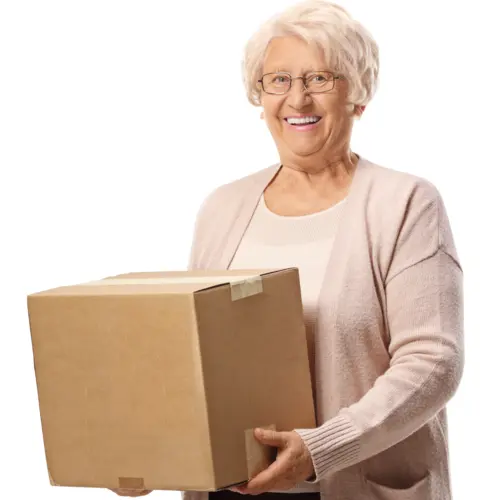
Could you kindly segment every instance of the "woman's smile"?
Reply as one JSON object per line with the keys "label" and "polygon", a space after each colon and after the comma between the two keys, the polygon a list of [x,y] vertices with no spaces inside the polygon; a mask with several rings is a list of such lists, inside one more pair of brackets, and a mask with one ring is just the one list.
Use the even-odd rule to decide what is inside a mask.
{"label": "woman's smile", "polygon": [[288,129],[301,132],[310,131],[314,130],[318,127],[322,117],[317,115],[291,115],[284,118],[284,122],[286,123]]}

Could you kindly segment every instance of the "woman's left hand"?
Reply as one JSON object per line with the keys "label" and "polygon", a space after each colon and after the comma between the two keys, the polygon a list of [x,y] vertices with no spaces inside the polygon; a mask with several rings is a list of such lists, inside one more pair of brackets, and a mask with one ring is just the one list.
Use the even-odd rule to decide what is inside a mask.
{"label": "woman's left hand", "polygon": [[278,448],[278,452],[276,460],[266,469],[250,480],[244,485],[230,488],[230,490],[238,493],[255,495],[274,490],[287,490],[292,488],[298,483],[310,478],[315,473],[314,469],[312,459],[307,448],[299,434],[293,431],[289,432],[282,432],[271,430],[259,429],[255,429],[254,434],[257,440],[264,444]]}

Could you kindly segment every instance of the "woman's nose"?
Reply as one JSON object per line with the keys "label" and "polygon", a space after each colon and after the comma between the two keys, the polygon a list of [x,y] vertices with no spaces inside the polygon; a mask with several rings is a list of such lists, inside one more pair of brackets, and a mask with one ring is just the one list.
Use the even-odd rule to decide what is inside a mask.
{"label": "woman's nose", "polygon": [[305,87],[303,78],[294,78],[291,83],[291,87],[288,93],[289,100],[291,105],[296,108],[302,107],[303,103],[310,97],[310,95]]}

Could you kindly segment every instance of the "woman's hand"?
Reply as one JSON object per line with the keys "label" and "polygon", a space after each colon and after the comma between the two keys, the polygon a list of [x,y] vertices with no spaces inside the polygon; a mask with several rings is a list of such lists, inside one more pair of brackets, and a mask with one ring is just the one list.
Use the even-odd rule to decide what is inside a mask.
{"label": "woman's hand", "polygon": [[255,429],[254,434],[257,440],[264,444],[279,448],[276,460],[266,469],[242,486],[228,488],[236,493],[256,495],[273,490],[288,490],[295,486],[296,484],[308,479],[314,475],[314,466],[309,452],[300,435],[293,431],[289,432],[280,432],[272,430]]}
{"label": "woman's hand", "polygon": [[121,488],[117,489],[111,489],[113,492],[120,496],[131,497],[135,497],[144,496],[150,493],[151,493],[152,490],[131,489],[127,488]]}

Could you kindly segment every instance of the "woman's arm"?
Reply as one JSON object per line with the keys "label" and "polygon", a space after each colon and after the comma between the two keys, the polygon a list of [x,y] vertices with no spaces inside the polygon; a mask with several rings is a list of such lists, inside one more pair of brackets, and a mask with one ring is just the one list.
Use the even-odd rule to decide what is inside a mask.
{"label": "woman's arm", "polygon": [[461,378],[464,364],[463,347],[463,312],[462,271],[457,259],[448,219],[440,195],[430,183],[419,183],[408,203],[405,218],[400,230],[392,262],[385,283],[390,341],[389,348],[391,359],[389,369],[377,379],[373,387],[356,403],[341,410],[337,416],[315,429],[297,429],[312,456],[317,481],[329,474],[357,463],[379,453],[403,440],[415,432],[440,411],[454,394]]}

